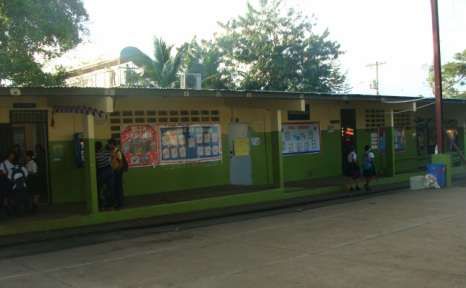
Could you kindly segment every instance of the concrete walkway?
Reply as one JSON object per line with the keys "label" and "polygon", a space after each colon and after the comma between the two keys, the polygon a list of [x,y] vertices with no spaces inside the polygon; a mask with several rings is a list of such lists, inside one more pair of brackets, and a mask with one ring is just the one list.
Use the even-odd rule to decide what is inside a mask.
{"label": "concrete walkway", "polygon": [[466,187],[455,187],[441,191],[406,191],[314,209],[296,208],[287,213],[185,230],[152,234],[51,252],[0,260],[0,287],[87,287],[200,287],[255,287],[378,287],[436,287],[466,287]]}

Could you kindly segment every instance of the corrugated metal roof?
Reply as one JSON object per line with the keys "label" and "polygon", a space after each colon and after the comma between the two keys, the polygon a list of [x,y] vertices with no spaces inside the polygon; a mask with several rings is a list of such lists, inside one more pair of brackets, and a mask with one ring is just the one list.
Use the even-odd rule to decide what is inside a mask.
{"label": "corrugated metal roof", "polygon": [[[340,94],[324,93],[302,92],[263,91],[227,90],[211,90],[205,89],[201,90],[179,89],[138,88],[96,88],[64,87],[48,88],[38,87],[14,88],[0,87],[0,96],[20,95],[27,96],[60,96],[64,97],[81,96],[137,96],[160,97],[181,97],[204,98],[208,97],[217,98],[239,98],[297,100],[301,99],[312,100],[345,101],[375,101],[379,102],[396,101],[416,100],[423,101],[433,101],[435,98],[425,98],[409,96],[403,96],[381,95],[382,96],[359,94]],[[460,104],[466,104],[466,100],[458,99],[445,99],[445,103]]]}

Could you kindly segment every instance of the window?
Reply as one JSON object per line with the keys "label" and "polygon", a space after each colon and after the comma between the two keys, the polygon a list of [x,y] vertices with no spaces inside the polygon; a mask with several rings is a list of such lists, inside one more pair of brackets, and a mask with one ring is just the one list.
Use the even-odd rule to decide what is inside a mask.
{"label": "window", "polygon": [[365,115],[366,129],[376,129],[385,127],[385,112],[384,110],[376,109],[368,109],[366,110],[365,111]]}
{"label": "window", "polygon": [[412,112],[407,112],[399,113],[399,111],[395,111],[394,118],[394,126],[397,128],[401,128],[410,129],[412,126],[413,128],[412,121]]}
{"label": "window", "polygon": [[220,112],[217,110],[161,110],[157,111],[153,110],[138,110],[134,111],[126,110],[124,111],[116,111],[110,114],[110,129],[112,134],[112,138],[119,140],[122,129],[122,126],[126,125],[143,124],[162,124],[160,125],[171,123],[175,124],[182,123],[205,123],[220,122]]}

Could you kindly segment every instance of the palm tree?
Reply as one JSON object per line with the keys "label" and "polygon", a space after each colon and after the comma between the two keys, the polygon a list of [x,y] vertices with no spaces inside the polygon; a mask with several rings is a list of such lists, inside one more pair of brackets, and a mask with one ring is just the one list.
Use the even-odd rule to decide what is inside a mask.
{"label": "palm tree", "polygon": [[131,47],[124,48],[121,53],[121,58],[130,60],[144,69],[143,78],[148,80],[156,86],[160,88],[172,88],[179,77],[177,77],[183,63],[183,57],[187,46],[185,45],[177,49],[176,54],[172,57],[172,53],[174,46],[172,45],[168,45],[162,38],[155,38],[154,41],[154,60],[153,60],[137,48]]}

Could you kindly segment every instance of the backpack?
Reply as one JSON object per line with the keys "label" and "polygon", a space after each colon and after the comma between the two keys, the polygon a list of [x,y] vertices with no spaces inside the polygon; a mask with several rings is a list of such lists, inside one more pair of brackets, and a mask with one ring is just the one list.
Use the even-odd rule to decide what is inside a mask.
{"label": "backpack", "polygon": [[[112,167],[114,170],[115,171],[123,172],[127,172],[129,168],[129,166],[124,154],[118,149],[113,152],[112,153]],[[118,159],[118,154],[122,155],[121,156],[121,159]]]}
{"label": "backpack", "polygon": [[366,152],[364,156],[363,165],[363,169],[366,170],[371,170],[373,166],[373,162],[370,156],[370,152]]}
{"label": "backpack", "polygon": [[25,192],[27,188],[26,181],[26,176],[22,168],[18,166],[15,166],[12,170],[11,180],[12,182],[12,188],[14,192],[20,193]]}

